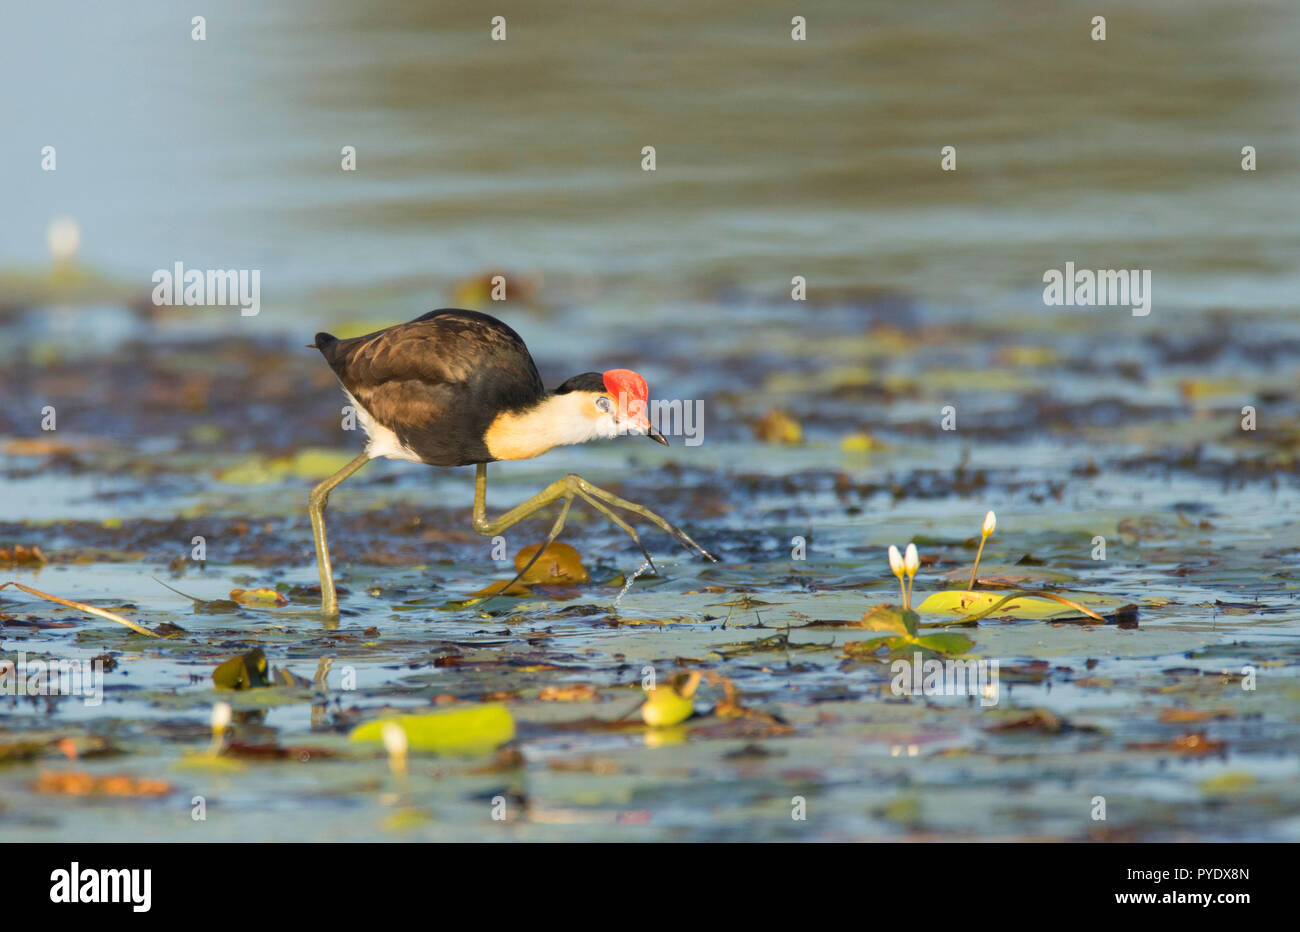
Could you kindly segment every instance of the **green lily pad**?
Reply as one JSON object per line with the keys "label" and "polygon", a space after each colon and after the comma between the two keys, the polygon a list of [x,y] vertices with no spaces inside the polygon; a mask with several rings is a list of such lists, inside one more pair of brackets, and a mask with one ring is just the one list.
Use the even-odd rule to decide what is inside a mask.
{"label": "green lily pad", "polygon": [[399,725],[406,734],[410,750],[449,754],[482,753],[492,750],[515,737],[515,728],[513,719],[506,706],[495,704],[423,714],[394,716],[366,723],[354,729],[349,736],[349,741],[382,744],[383,727],[390,722]]}

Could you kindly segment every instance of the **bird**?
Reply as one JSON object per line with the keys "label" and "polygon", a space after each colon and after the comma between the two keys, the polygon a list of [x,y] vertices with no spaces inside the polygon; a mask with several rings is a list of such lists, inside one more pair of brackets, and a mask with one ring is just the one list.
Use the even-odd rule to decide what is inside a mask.
{"label": "bird", "polygon": [[648,386],[644,377],[629,368],[580,373],[547,392],[524,340],[503,321],[479,311],[445,308],[428,312],[411,321],[345,340],[324,332],[316,333],[314,344],[336,375],[367,438],[364,452],[310,490],[308,502],[321,584],[322,614],[337,617],[338,605],[323,515],[332,490],[375,458],[391,458],[441,467],[476,466],[473,529],[482,536],[493,536],[557,501],[563,502],[545,542],[514,578],[519,580],[560,533],[574,499],[585,502],[631,537],[653,569],[654,563],[634,527],[612,509],[637,514],[671,535],[687,550],[715,563],[719,559],[654,511],[598,487],[576,474],[568,474],[494,520],[486,512],[486,464],[536,457],[555,447],[626,435],[645,436],[667,447],[669,441],[648,420]]}

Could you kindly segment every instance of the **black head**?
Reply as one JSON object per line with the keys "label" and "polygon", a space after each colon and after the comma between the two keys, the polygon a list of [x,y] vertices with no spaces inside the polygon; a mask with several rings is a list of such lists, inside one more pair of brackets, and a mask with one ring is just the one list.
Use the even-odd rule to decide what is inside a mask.
{"label": "black head", "polygon": [[565,394],[576,391],[604,393],[606,389],[602,373],[590,372],[574,376],[567,380],[555,390],[554,394]]}

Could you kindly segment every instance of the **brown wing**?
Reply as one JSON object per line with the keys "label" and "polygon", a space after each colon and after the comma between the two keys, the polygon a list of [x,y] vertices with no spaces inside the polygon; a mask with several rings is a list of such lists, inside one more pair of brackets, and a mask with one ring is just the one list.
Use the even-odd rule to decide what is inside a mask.
{"label": "brown wing", "polygon": [[545,393],[536,366],[521,338],[509,327],[490,315],[468,310],[445,309],[431,312],[410,322],[352,339],[338,340],[328,334],[317,334],[316,344],[344,386],[377,422],[390,429],[425,461],[437,465],[459,465],[490,460],[481,437],[500,411],[527,408]]}

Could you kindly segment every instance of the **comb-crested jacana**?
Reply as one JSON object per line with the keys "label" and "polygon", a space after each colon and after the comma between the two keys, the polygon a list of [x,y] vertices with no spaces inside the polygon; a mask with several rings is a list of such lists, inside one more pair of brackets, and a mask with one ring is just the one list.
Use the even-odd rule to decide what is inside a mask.
{"label": "comb-crested jacana", "polygon": [[674,536],[685,547],[716,563],[717,558],[659,515],[570,473],[493,521],[486,516],[486,463],[531,458],[558,446],[627,434],[646,436],[667,446],[668,440],[648,421],[648,384],[638,373],[625,369],[582,373],[547,393],[525,343],[509,326],[487,314],[466,310],[434,310],[410,322],[346,340],[319,332],[314,342],[339,379],[368,438],[365,452],[311,490],[309,505],[321,581],[323,614],[339,614],[323,518],[330,491],[372,459],[386,457],[446,467],[477,465],[472,527],[482,536],[496,535],[558,499],[564,502],[546,540],[516,577],[522,577],[560,532],[574,498],[581,498],[629,535],[654,567],[635,529],[610,508],[637,513]]}

